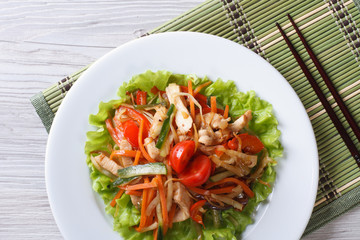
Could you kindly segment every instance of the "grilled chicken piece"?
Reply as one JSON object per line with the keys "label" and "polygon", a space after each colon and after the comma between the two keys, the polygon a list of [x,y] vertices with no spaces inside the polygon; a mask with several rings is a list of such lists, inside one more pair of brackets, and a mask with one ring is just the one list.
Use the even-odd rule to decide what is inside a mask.
{"label": "grilled chicken piece", "polygon": [[[132,165],[133,165],[133,163],[132,158],[128,157],[121,157],[120,160],[121,163],[124,168],[128,167]],[[123,150],[132,150],[132,146],[131,145],[127,140],[123,139],[124,140],[121,140],[119,148]]]}
{"label": "grilled chicken piece", "polygon": [[175,182],[174,185],[174,193],[173,198],[175,202],[179,207],[179,209],[176,213],[174,217],[174,222],[180,222],[185,220],[189,218],[190,216],[190,212],[191,200],[189,195],[184,185],[179,182]]}
{"label": "grilled chicken piece", "polygon": [[153,121],[150,128],[150,136],[154,139],[156,139],[160,133],[164,121],[167,117],[166,112],[167,114],[167,109],[163,106],[161,106],[156,108],[156,112],[153,118]]}
{"label": "grilled chicken piece", "polygon": [[103,154],[100,154],[100,155],[93,157],[92,157],[101,168],[111,173],[116,176],[118,176],[117,171],[117,170],[122,168],[122,167],[112,160]]}
{"label": "grilled chicken piece", "polygon": [[228,126],[228,122],[232,119],[229,117],[225,119],[222,115],[215,113],[208,113],[203,115],[204,119],[206,125],[210,125],[212,129],[222,129],[222,130],[227,128]]}
{"label": "grilled chicken piece", "polygon": [[215,131],[209,126],[203,126],[199,131],[199,142],[204,145],[209,146],[221,144],[221,143],[229,138],[231,133],[227,128],[223,130],[222,129]]}
{"label": "grilled chicken piece", "polygon": [[148,153],[152,159],[159,161],[159,157],[160,158],[162,159],[160,155],[160,150],[154,145],[156,145],[154,140],[150,137],[149,137],[144,140],[144,145]]}
{"label": "grilled chicken piece", "polygon": [[233,123],[231,124],[229,124],[229,129],[233,132],[238,132],[245,127],[252,118],[252,114],[251,110],[248,110]]}
{"label": "grilled chicken piece", "polygon": [[180,93],[180,88],[178,85],[171,83],[173,84],[169,84],[167,88],[165,89],[170,103],[175,105],[176,111],[175,118],[175,122],[178,128],[179,135],[185,134],[191,129],[193,122],[193,121],[188,110],[184,104],[181,96],[177,94]]}
{"label": "grilled chicken piece", "polygon": [[216,140],[214,131],[209,127],[211,126],[207,126],[200,129],[198,133],[199,133],[199,142],[203,144],[208,146],[212,145],[216,145]]}

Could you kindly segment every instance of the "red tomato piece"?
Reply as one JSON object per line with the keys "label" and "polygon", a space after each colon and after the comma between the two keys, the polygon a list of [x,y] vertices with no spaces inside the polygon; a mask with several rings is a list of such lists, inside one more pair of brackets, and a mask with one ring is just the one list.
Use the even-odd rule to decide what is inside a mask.
{"label": "red tomato piece", "polygon": [[255,136],[254,135],[250,135],[246,133],[242,134],[237,135],[240,137],[242,143],[241,145],[242,151],[244,151],[246,153],[255,154],[261,151],[264,147],[263,143]]}
{"label": "red tomato piece", "polygon": [[127,140],[133,147],[137,148],[139,147],[138,142],[139,128],[133,120],[128,120],[122,124],[122,128],[124,136]]}
{"label": "red tomato piece", "polygon": [[126,110],[125,113],[127,115],[138,123],[139,126],[142,119],[144,123],[143,137],[147,137],[149,136],[149,132],[151,125],[148,119],[142,114],[134,109],[122,106],[118,109],[124,109]]}
{"label": "red tomato piece", "polygon": [[191,140],[186,140],[188,141],[183,141],[176,144],[172,149],[169,156],[170,158],[170,164],[174,170],[178,173],[180,173],[184,170],[192,156],[194,155],[195,147],[195,142]]}
{"label": "red tomato piece", "polygon": [[194,187],[200,186],[201,185],[205,183],[208,179],[211,173],[212,167],[212,161],[205,155],[198,155],[194,160],[190,162],[184,171],[177,175],[179,176],[180,182],[187,186]]}
{"label": "red tomato piece", "polygon": [[234,139],[229,140],[227,144],[229,148],[229,149],[233,150],[237,150],[238,148],[238,142],[237,138],[232,138]]}
{"label": "red tomato piece", "polygon": [[202,218],[202,213],[198,210],[200,210],[200,208],[204,206],[206,202],[206,200],[200,200],[192,205],[190,209],[190,215],[193,220],[198,223],[204,226]]}
{"label": "red tomato piece", "polygon": [[146,104],[147,92],[138,90],[136,96],[136,104],[139,105],[144,105]]}

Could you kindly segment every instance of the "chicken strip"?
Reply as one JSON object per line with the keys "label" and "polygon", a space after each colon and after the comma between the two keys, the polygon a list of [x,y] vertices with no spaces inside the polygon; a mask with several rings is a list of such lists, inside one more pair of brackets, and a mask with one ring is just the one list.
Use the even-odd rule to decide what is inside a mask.
{"label": "chicken strip", "polygon": [[122,167],[108,157],[103,154],[99,154],[101,155],[95,156],[96,157],[91,156],[92,160],[93,160],[103,169],[111,173],[116,176],[118,176],[118,175],[117,171],[122,168]]}
{"label": "chicken strip", "polygon": [[[120,160],[121,163],[124,168],[127,167],[131,166],[133,165],[133,161],[132,158],[128,157],[121,157]],[[123,139],[124,140],[121,140],[119,148],[123,150],[132,150],[132,146],[131,145],[127,140]]]}
{"label": "chicken strip", "polygon": [[144,145],[147,151],[151,158],[157,161],[161,160],[163,158],[160,155],[160,148],[159,150],[156,146],[155,140],[150,137],[149,137],[144,140]]}
{"label": "chicken strip", "polygon": [[150,128],[150,136],[154,139],[156,139],[160,133],[164,121],[167,117],[166,112],[167,114],[167,109],[163,106],[161,106],[156,108],[156,112],[153,118],[153,121]]}
{"label": "chicken strip", "polygon": [[174,193],[173,198],[175,202],[179,207],[179,209],[176,213],[174,217],[174,222],[180,222],[185,220],[189,218],[190,217],[190,213],[191,199],[184,185],[179,182],[175,182],[174,185]]}
{"label": "chicken strip", "polygon": [[229,129],[233,132],[238,132],[244,128],[252,118],[252,111],[250,110],[248,110],[233,123],[231,124],[229,124]]}
{"label": "chicken strip", "polygon": [[179,135],[185,134],[191,129],[193,122],[193,121],[188,110],[184,104],[180,95],[178,95],[180,92],[180,87],[174,83],[170,84],[169,84],[167,88],[165,89],[170,103],[175,105],[176,111],[175,118],[175,122],[178,128]]}
{"label": "chicken strip", "polygon": [[204,116],[204,120],[206,125],[210,125],[212,129],[222,129],[222,130],[227,128],[228,126],[228,122],[232,119],[229,117],[225,119],[222,115],[215,113],[208,113],[203,115]]}

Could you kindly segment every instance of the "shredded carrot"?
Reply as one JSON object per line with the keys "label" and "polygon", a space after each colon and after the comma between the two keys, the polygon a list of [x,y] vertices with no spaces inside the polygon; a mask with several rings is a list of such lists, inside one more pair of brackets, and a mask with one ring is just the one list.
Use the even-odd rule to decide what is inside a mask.
{"label": "shredded carrot", "polygon": [[213,82],[209,81],[200,85],[196,88],[195,87],[194,94],[195,95],[200,92],[203,88],[211,84]]}
{"label": "shredded carrot", "polygon": [[149,155],[146,151],[142,141],[142,135],[144,127],[144,121],[142,118],[140,122],[140,127],[139,131],[138,140],[139,147],[141,151],[143,156],[150,162],[154,162],[156,161],[149,156]]}
{"label": "shredded carrot", "polygon": [[271,185],[267,182],[265,182],[260,179],[258,179],[259,183],[260,183],[269,187],[271,187]]}
{"label": "shredded carrot", "polygon": [[119,191],[118,192],[112,200],[110,204],[112,208],[113,207],[116,205],[116,200],[120,198],[124,192],[124,190],[123,189],[119,189]]}
{"label": "shredded carrot", "polygon": [[122,156],[127,157],[135,157],[136,155],[136,151],[132,150],[126,150],[120,149],[122,150],[116,150],[111,153],[110,158],[110,159],[114,159],[112,158]]}
{"label": "shredded carrot", "polygon": [[137,190],[153,188],[157,186],[155,182],[154,184],[153,180],[152,182],[136,184],[134,185],[121,186],[120,188],[125,190],[128,191],[133,190]]}
{"label": "shredded carrot", "polygon": [[138,191],[133,190],[132,190],[125,191],[126,194],[131,195],[140,196],[138,197],[142,196],[142,193]]}
{"label": "shredded carrot", "polygon": [[159,191],[161,206],[162,210],[163,226],[163,234],[165,235],[167,231],[168,227],[168,223],[169,223],[168,219],[167,204],[165,192],[163,183],[161,175],[157,175],[156,177],[158,189]]}
{"label": "shredded carrot", "polygon": [[210,101],[211,105],[211,112],[216,113],[217,113],[216,101],[216,97],[215,96],[211,96],[210,100],[211,102]]}
{"label": "shredded carrot", "polygon": [[158,229],[160,228],[156,228],[153,232],[153,234],[154,240],[156,240],[158,235]]}
{"label": "shredded carrot", "polygon": [[[143,192],[142,196],[141,213],[140,222],[139,227],[136,228],[137,231],[141,231],[140,230],[145,227],[147,220],[146,210],[148,203],[148,189],[144,189]],[[145,177],[144,182],[144,184],[148,184],[149,182],[149,178],[147,177]]]}
{"label": "shredded carrot", "polygon": [[188,186],[187,188],[192,191],[198,194],[203,195],[210,195],[210,191],[208,190],[203,189],[194,187],[190,187]]}
{"label": "shredded carrot", "polygon": [[211,194],[216,194],[231,193],[232,191],[232,189],[236,186],[231,186],[227,187],[216,189],[209,190]]}
{"label": "shredded carrot", "polygon": [[[193,98],[189,98],[190,104],[190,111],[192,119],[195,120],[195,105],[192,99]],[[192,97],[193,95],[192,82],[190,79],[188,82],[188,92]]]}
{"label": "shredded carrot", "polygon": [[172,228],[173,224],[173,220],[175,215],[176,208],[176,204],[174,203],[173,203],[170,210],[169,215],[169,228]]}
{"label": "shredded carrot", "polygon": [[229,182],[233,182],[241,186],[246,194],[251,198],[254,197],[254,192],[250,189],[248,185],[247,185],[242,181],[238,179],[234,178],[225,178],[219,181],[208,184],[204,187],[207,189],[211,188],[217,185]]}
{"label": "shredded carrot", "polygon": [[[156,190],[152,188],[153,189],[149,189],[148,198],[147,200],[148,204],[149,205],[152,201],[156,195]],[[154,208],[150,215],[147,219],[146,226],[148,226],[154,223],[155,208]]]}
{"label": "shredded carrot", "polygon": [[138,164],[139,162],[140,157],[141,155],[141,151],[137,150],[135,156],[135,158],[133,164],[134,166]]}
{"label": "shredded carrot", "polygon": [[217,189],[213,189],[209,190],[210,189],[204,189],[193,187],[188,187],[190,190],[198,194],[208,196],[211,194],[216,194],[231,193],[233,188],[236,186],[228,186],[230,187],[226,187]]}
{"label": "shredded carrot", "polygon": [[225,119],[228,118],[229,110],[229,105],[226,105],[225,108],[224,113],[224,117]]}

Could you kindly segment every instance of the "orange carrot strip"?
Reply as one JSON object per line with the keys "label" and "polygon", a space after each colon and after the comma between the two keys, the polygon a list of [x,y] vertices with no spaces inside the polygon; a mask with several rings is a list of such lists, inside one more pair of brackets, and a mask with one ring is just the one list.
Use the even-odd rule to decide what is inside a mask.
{"label": "orange carrot strip", "polygon": [[144,121],[145,120],[141,119],[140,124],[140,126],[138,138],[139,147],[141,151],[143,156],[150,162],[155,162],[155,160],[151,158],[147,152],[146,151],[142,141],[142,135],[144,127]]}
{"label": "orange carrot strip", "polygon": [[172,228],[173,224],[173,220],[175,215],[176,208],[176,204],[173,203],[170,210],[169,215],[169,228]]}
{"label": "orange carrot strip", "polygon": [[141,197],[142,195],[142,193],[138,191],[134,190],[128,190],[124,192],[129,195],[133,195]]}
{"label": "orange carrot strip", "polygon": [[211,102],[210,101],[211,105],[211,112],[216,113],[217,113],[216,101],[216,97],[215,96],[211,96],[210,100]]}
{"label": "orange carrot strip", "polygon": [[[143,192],[142,196],[141,213],[140,223],[138,229],[136,230],[141,230],[145,225],[147,221],[146,210],[148,203],[148,189],[144,189]],[[145,176],[144,183],[145,184],[149,183],[149,178]]]}
{"label": "orange carrot strip", "polygon": [[200,85],[196,88],[195,87],[194,94],[195,95],[200,92],[203,88],[211,84],[213,82],[209,81]]}
{"label": "orange carrot strip", "polygon": [[210,195],[210,191],[209,190],[193,187],[187,187],[188,189],[192,191],[201,195]]}
{"label": "orange carrot strip", "polygon": [[224,117],[225,119],[228,118],[229,110],[229,105],[226,105],[225,108],[224,113]]}
{"label": "orange carrot strip", "polygon": [[156,178],[158,188],[160,197],[161,206],[162,210],[163,226],[163,234],[165,235],[167,231],[168,227],[168,223],[169,223],[168,219],[167,204],[166,197],[161,175],[157,175]]}
{"label": "orange carrot strip", "polygon": [[235,183],[241,186],[246,194],[250,197],[254,197],[254,192],[250,189],[248,185],[247,185],[242,181],[238,179],[234,178],[225,178],[219,181],[208,184],[204,187],[207,189],[212,188],[214,186],[225,183],[230,182],[231,182]]}
{"label": "orange carrot strip", "polygon": [[230,187],[226,187],[217,189],[209,190],[211,192],[209,193],[216,194],[231,193],[233,188],[236,186],[228,186]]}
{"label": "orange carrot strip", "polygon": [[189,187],[187,188],[194,192],[198,194],[207,196],[211,194],[218,194],[227,193],[231,193],[234,186],[228,186],[230,187],[226,187],[217,189],[208,190],[210,189],[204,189],[193,187]]}
{"label": "orange carrot strip", "polygon": [[154,240],[156,240],[158,235],[158,231],[159,227],[157,228],[153,231],[153,234]]}
{"label": "orange carrot strip", "polygon": [[151,183],[143,183],[132,185],[122,186],[119,188],[126,190],[126,191],[135,190],[147,189],[156,187],[156,184],[153,182],[149,182]]}
{"label": "orange carrot strip", "polygon": [[133,163],[134,166],[138,164],[140,159],[141,153],[141,151],[137,150],[136,152],[135,159]]}
{"label": "orange carrot strip", "polygon": [[260,179],[258,179],[259,183],[260,183],[269,187],[271,187],[271,185],[267,182],[265,182]]}
{"label": "orange carrot strip", "polygon": [[112,200],[110,204],[112,208],[113,207],[116,205],[116,200],[120,198],[124,192],[124,190],[123,189],[119,189],[119,191],[118,192]]}
{"label": "orange carrot strip", "polygon": [[[156,191],[157,193],[156,189],[152,188],[150,189],[149,190],[148,197],[148,201],[147,199],[148,205],[149,205],[155,197],[156,195]],[[149,226],[154,223],[155,219],[154,221],[154,216],[156,211],[155,208],[154,208],[150,215],[151,216],[147,216],[147,221],[145,226]]]}
{"label": "orange carrot strip", "polygon": [[[189,98],[190,104],[190,111],[192,119],[195,120],[195,105],[192,99],[193,98]],[[188,82],[188,92],[192,97],[193,95],[192,82],[190,79]]]}

